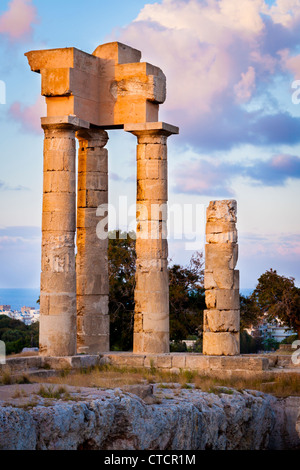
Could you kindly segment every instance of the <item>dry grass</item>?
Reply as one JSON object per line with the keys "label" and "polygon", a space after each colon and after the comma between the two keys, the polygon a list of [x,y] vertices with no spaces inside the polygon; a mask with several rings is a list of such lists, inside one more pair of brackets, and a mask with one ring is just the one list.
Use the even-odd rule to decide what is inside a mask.
{"label": "dry grass", "polygon": [[247,378],[238,377],[224,378],[218,378],[209,376],[205,376],[193,371],[182,371],[178,374],[158,370],[154,368],[146,369],[125,368],[111,366],[95,367],[66,375],[62,374],[58,377],[53,377],[46,379],[35,379],[36,382],[46,382],[52,384],[67,385],[81,387],[113,388],[120,387],[127,385],[151,383],[166,384],[179,383],[182,389],[186,389],[190,388],[190,384],[194,384],[194,387],[203,391],[213,393],[219,393],[223,386],[226,393],[232,393],[225,388],[232,388],[239,391],[246,390],[255,390],[272,394],[278,397],[296,396],[300,396],[300,374],[294,373],[270,374],[257,375]]}

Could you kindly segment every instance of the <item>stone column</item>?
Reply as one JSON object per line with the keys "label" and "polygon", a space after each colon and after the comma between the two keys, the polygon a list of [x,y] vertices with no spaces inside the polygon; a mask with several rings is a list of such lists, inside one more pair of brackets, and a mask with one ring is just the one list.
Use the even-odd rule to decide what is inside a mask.
{"label": "stone column", "polygon": [[75,166],[76,151],[75,142],[75,127],[67,122],[53,123],[54,119],[42,118],[42,125],[45,134],[44,145],[44,175],[42,229],[42,262],[40,308],[40,354],[46,356],[68,356],[76,354],[76,285],[74,239],[76,226],[75,219],[76,197]]}
{"label": "stone column", "polygon": [[145,124],[126,125],[125,130],[130,132],[137,136],[138,140],[137,153],[137,203],[136,278],[133,353],[169,353],[169,291],[168,268],[167,215],[168,185],[167,178],[167,137],[178,132],[178,128],[162,123],[147,123]]}
{"label": "stone column", "polygon": [[207,309],[204,313],[203,354],[210,355],[238,355],[240,351],[240,342],[239,335],[240,327],[239,272],[235,268],[238,256],[236,221],[237,202],[233,200],[224,201],[211,201],[207,210],[205,271],[205,293]]}
{"label": "stone column", "polygon": [[77,135],[79,142],[78,169],[77,233],[77,252],[76,263],[77,285],[77,346],[78,353],[95,354],[109,350],[109,326],[108,303],[109,290],[108,273],[108,245],[107,232],[103,233],[104,237],[98,238],[96,230],[100,220],[96,213],[99,205],[108,205],[108,152],[104,147],[109,139],[106,131],[96,129],[78,131]]}

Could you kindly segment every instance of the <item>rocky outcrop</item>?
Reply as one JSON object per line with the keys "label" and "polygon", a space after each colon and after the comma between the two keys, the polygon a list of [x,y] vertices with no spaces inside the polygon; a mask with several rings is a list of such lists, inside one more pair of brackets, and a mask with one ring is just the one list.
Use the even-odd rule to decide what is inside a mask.
{"label": "rocky outcrop", "polygon": [[269,448],[276,425],[276,399],[268,395],[251,391],[238,392],[227,389],[216,394],[186,389],[160,389],[155,387],[153,396],[142,391],[143,399],[131,393],[118,389],[114,390],[78,389],[69,388],[67,397],[57,400],[49,400],[30,393],[30,401],[7,406],[2,401],[0,411],[0,449],[64,449],[68,450],[83,449],[120,450],[125,449],[133,450],[146,449],[151,450],[252,449],[265,449]]}

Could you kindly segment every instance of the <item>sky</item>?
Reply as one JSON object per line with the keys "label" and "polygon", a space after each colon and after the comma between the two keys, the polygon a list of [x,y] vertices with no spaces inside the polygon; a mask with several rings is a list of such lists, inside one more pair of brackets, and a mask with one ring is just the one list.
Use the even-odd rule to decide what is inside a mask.
{"label": "sky", "polygon": [[[296,285],[300,286],[300,237],[299,233],[300,171],[300,0],[163,0],[157,1],[127,0],[90,0],[86,2],[75,0],[0,0],[0,266],[0,288],[18,287],[34,288],[39,286],[41,229],[43,133],[40,127],[40,117],[46,115],[44,99],[40,97],[40,75],[31,72],[23,53],[31,50],[70,47],[74,46],[91,54],[99,44],[117,40],[142,51],[142,60],[160,67],[167,77],[167,100],[160,108],[160,120],[180,127],[180,134],[168,139],[170,225],[169,256],[173,263],[187,264],[194,251],[203,250],[205,211],[211,199],[236,199],[238,204],[239,262],[242,288],[254,288],[260,275],[272,267],[281,275],[294,276]],[[134,228],[134,205],[136,190],[136,137],[119,130],[109,132],[109,201],[120,215],[116,221],[111,217],[110,228]],[[129,220],[123,216],[129,212]]]}

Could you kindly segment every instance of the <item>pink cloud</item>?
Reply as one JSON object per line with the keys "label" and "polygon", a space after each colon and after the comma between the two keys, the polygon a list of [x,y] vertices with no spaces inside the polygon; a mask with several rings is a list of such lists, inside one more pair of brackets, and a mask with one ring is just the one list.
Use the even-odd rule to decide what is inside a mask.
{"label": "pink cloud", "polygon": [[32,33],[32,24],[37,21],[37,13],[36,9],[32,3],[32,0],[11,0],[8,5],[8,10],[0,16],[0,33],[8,36],[11,41],[20,41],[25,39],[29,37]]}
{"label": "pink cloud", "polygon": [[30,132],[37,133],[41,133],[41,127],[40,118],[46,115],[46,106],[44,98],[39,96],[37,100],[33,105],[29,106],[24,106],[19,102],[14,102],[11,106],[9,110],[9,116],[17,122],[21,123],[23,129]]}
{"label": "pink cloud", "polygon": [[[131,24],[121,30],[119,40],[143,51],[143,59],[162,68],[167,78],[167,101],[161,109],[162,115],[159,119],[167,120],[181,127],[182,134],[192,133],[197,136],[197,130],[206,128],[210,134],[212,125],[216,126],[215,140],[219,140],[219,135],[221,123],[227,123],[229,115],[237,136],[243,133],[238,130],[247,112],[243,107],[244,102],[251,104],[251,99],[255,100],[255,109],[261,103],[260,113],[264,113],[264,98],[273,96],[272,84],[276,73],[282,71],[281,42],[286,45],[285,39],[297,33],[299,1],[278,0],[276,8],[270,8],[264,0],[211,0],[207,1],[195,0],[163,0],[159,3],[146,4],[137,17]],[[247,121],[244,125],[249,128]],[[292,49],[287,49],[290,54]]]}

